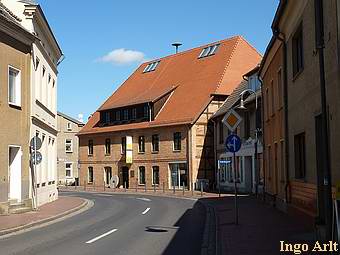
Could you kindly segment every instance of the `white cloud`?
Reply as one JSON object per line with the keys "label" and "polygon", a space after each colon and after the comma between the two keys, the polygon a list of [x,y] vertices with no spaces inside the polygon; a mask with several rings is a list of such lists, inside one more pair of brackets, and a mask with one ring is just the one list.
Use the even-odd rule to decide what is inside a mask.
{"label": "white cloud", "polygon": [[124,65],[134,63],[139,63],[145,60],[145,55],[143,52],[131,50],[127,50],[123,48],[119,49],[116,49],[110,52],[106,55],[100,58],[98,61],[103,62],[108,62],[119,65]]}

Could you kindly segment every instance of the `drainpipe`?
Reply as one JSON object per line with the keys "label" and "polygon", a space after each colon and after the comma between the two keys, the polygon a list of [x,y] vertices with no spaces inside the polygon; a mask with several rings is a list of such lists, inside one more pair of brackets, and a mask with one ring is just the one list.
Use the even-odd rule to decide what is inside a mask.
{"label": "drainpipe", "polygon": [[[265,155],[266,151],[265,140],[265,131],[264,110],[263,103],[264,95],[263,82],[260,76],[258,74],[258,79],[261,85],[261,112],[262,118],[261,116],[262,124],[262,155],[263,163],[262,161],[263,173],[263,199],[265,202],[265,191],[266,177],[266,173]],[[258,174],[260,178],[260,171],[258,171],[259,172]]]}
{"label": "drainpipe", "polygon": [[192,158],[192,138],[191,140],[192,135],[192,131],[191,130],[192,126],[188,125],[187,138],[187,157],[188,165],[187,163],[188,172],[191,172],[189,173],[188,174],[189,180],[188,187],[189,185],[189,190],[194,190],[193,179],[193,175]]}
{"label": "drainpipe", "polygon": [[324,135],[322,146],[322,150],[324,154],[322,162],[323,174],[324,180],[323,180],[325,211],[326,235],[326,240],[332,240],[332,218],[333,214],[332,199],[332,192],[331,169],[330,163],[329,132],[328,128],[327,107],[327,101],[326,88],[325,73],[324,60],[325,62],[324,51],[325,46],[324,43],[324,37],[323,4],[323,0],[314,0],[315,15],[316,49],[318,53],[319,57],[320,83],[321,106],[322,110],[322,132]]}
{"label": "drainpipe", "polygon": [[287,73],[287,46],[285,40],[285,35],[277,28],[273,30],[273,34],[275,38],[282,42],[283,52],[283,70],[284,98],[284,126],[285,148],[285,168],[286,172],[285,179],[285,197],[286,203],[290,203],[289,188],[289,181],[290,177],[289,168],[289,141],[288,120],[288,94]]}

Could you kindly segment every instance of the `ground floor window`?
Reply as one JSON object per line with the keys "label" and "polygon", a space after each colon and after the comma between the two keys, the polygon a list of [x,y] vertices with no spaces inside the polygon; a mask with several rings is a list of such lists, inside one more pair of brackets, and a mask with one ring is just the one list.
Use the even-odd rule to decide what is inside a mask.
{"label": "ground floor window", "polygon": [[72,177],[72,163],[65,163],[65,171],[66,173],[65,172],[66,177]]}
{"label": "ground floor window", "polygon": [[159,185],[159,166],[153,166],[152,169],[152,184],[155,185]]}
{"label": "ground floor window", "polygon": [[104,167],[104,181],[106,185],[110,185],[111,177],[112,179],[112,168],[110,167]]}
{"label": "ground floor window", "polygon": [[219,179],[220,177],[221,182],[231,182],[232,180],[232,171],[231,158],[221,158],[220,169],[220,174]]}
{"label": "ground floor window", "polygon": [[170,173],[171,187],[177,187],[188,186],[188,177],[187,164],[185,163],[170,163],[169,165]]}
{"label": "ground floor window", "polygon": [[93,183],[93,178],[94,180],[93,175],[93,167],[88,167],[88,183]]}
{"label": "ground floor window", "polygon": [[146,184],[145,175],[145,168],[144,166],[140,166],[139,169],[138,177],[139,181],[140,186],[141,185],[145,185]]}

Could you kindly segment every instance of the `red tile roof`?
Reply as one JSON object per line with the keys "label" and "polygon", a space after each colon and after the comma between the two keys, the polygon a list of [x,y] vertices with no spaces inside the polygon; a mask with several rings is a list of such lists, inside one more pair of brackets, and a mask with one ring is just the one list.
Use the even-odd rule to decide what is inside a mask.
{"label": "red tile roof", "polygon": [[[247,42],[240,36],[236,36],[231,38],[206,45],[161,58],[156,70],[146,73],[142,73],[146,66],[153,61],[142,64],[103,104],[91,118],[79,134],[84,134],[102,132],[111,132],[132,129],[153,127],[167,125],[190,124],[194,122],[205,106],[210,102],[212,94],[230,95],[234,88],[239,84],[242,79],[242,75],[254,67],[261,59],[261,55]],[[165,105],[153,121],[149,122],[120,125],[104,127],[95,127],[99,120],[99,111],[153,101],[172,90],[174,90]],[[199,59],[198,57],[204,47],[220,43],[220,45],[215,55]]]}

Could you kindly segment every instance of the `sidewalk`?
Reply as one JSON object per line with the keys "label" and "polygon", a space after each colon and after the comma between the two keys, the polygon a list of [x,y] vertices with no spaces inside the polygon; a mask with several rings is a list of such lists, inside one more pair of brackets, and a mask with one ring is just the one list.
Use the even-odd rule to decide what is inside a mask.
{"label": "sidewalk", "polygon": [[82,208],[87,205],[87,201],[81,198],[75,197],[66,197],[60,196],[56,201],[46,204],[40,207],[37,211],[33,211],[21,214],[4,215],[0,216],[0,237],[7,234],[24,229],[54,220],[81,209]]}
{"label": "sidewalk", "polygon": [[235,220],[234,201],[234,197],[224,197],[219,199],[213,198],[201,198],[202,202],[214,208],[217,224],[217,246],[218,254],[236,254],[240,255],[251,254],[258,254],[262,255],[269,254],[280,254],[280,241],[284,241],[292,243],[310,243],[314,240],[313,230],[313,226],[309,226],[305,225],[298,220],[258,200],[253,197],[244,196],[238,198],[239,212],[239,226],[234,225]]}

